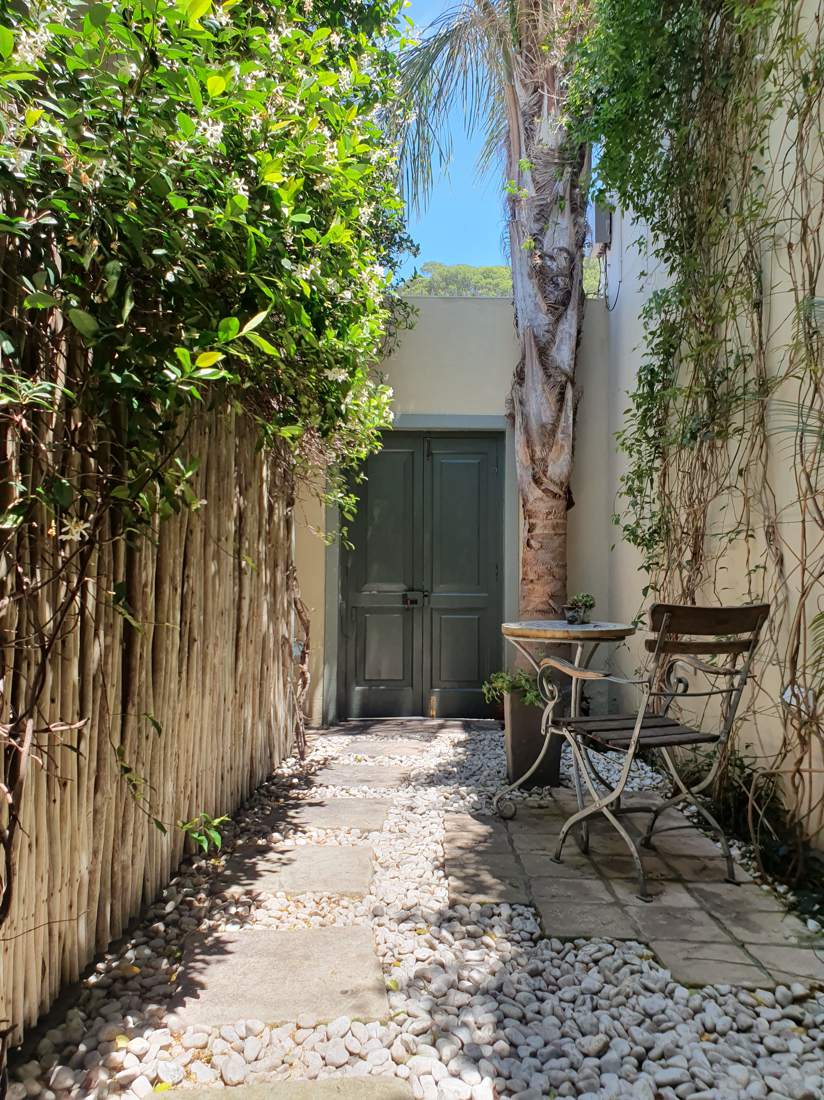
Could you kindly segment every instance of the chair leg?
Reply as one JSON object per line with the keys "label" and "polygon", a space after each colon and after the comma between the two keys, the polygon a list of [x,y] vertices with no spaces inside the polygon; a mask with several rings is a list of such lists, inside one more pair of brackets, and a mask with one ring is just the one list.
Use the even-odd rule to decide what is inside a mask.
{"label": "chair leg", "polygon": [[636,844],[628,832],[609,808],[604,808],[602,812],[623,839],[628,847],[636,868],[638,879],[638,898],[645,902],[652,902],[654,898],[648,893],[646,876],[641,856]]}
{"label": "chair leg", "polygon": [[687,801],[694,805],[696,796],[710,784],[718,768],[718,761],[717,756],[709,772],[695,787],[689,788],[682,780],[667,750],[663,748],[658,750],[663,758],[677,789],[675,794],[662,802],[652,813],[646,830],[641,842],[642,847],[652,848],[652,836],[659,816],[667,810]]}
{"label": "chair leg", "polygon": [[668,809],[685,801],[686,797],[680,790],[678,794],[667,799],[663,802],[652,812],[645,832],[640,842],[642,847],[652,849],[652,837],[656,823],[660,815]]}
{"label": "chair leg", "polygon": [[[601,801],[587,768],[583,753],[573,735],[564,731],[564,736],[570,746],[573,758],[573,774],[579,810],[565,821],[560,832],[555,854],[552,858],[554,862],[561,863],[562,850],[567,836],[576,825],[580,825],[581,833],[578,845],[583,854],[587,854],[589,847],[589,833],[586,819],[601,809]],[[593,799],[593,804],[585,806],[582,778],[585,782]]]}
{"label": "chair leg", "polygon": [[[573,754],[573,778],[579,811],[585,809],[585,798],[580,768],[576,758]],[[582,854],[587,854],[589,850],[589,827],[585,819],[581,819],[578,836],[575,839]]]}
{"label": "chair leg", "polygon": [[734,864],[725,833],[715,818],[698,800],[696,795],[708,786],[717,771],[718,763],[717,756],[709,773],[696,788],[690,788],[682,779],[667,749],[663,748],[659,750],[676,785],[680,792],[667,800],[654,811],[644,836],[641,842],[644,847],[651,847],[651,839],[658,816],[666,809],[682,802],[688,802],[704,819],[718,838],[727,866],[727,882],[736,883]]}

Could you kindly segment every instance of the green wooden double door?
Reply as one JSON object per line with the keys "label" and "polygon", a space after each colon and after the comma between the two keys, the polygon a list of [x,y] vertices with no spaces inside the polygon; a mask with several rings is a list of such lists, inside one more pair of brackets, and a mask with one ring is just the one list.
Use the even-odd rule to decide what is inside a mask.
{"label": "green wooden double door", "polygon": [[358,486],[360,505],[349,535],[353,548],[344,553],[341,574],[339,708],[347,718],[396,716],[479,717],[489,712],[481,693],[482,681],[501,664],[501,634],[503,471],[503,436],[490,433],[479,435],[394,432],[386,434],[383,449],[366,462],[366,480]]}

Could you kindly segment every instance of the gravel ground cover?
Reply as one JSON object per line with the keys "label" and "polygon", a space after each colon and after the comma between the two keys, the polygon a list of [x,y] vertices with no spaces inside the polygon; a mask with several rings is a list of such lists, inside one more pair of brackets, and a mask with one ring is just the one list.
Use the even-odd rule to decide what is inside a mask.
{"label": "gravel ground cover", "polygon": [[[380,758],[381,765],[403,766],[409,781],[396,788],[314,787],[311,774],[325,763],[367,763],[363,754],[347,755],[342,737],[314,737],[307,762],[289,761],[252,799],[226,831],[227,853],[241,843],[298,851],[304,844],[369,845],[374,855],[373,878],[363,899],[318,893],[289,897],[242,886],[228,892],[217,884],[221,861],[204,859],[183,868],[126,942],[102,956],[80,987],[74,1005],[35,1034],[14,1062],[10,1099],[123,1096],[135,1099],[174,1087],[213,1086],[215,1091],[246,1083],[332,1076],[393,1076],[407,1081],[417,1100],[488,1100],[516,1095],[525,1100],[553,1097],[725,1100],[822,1100],[824,1096],[824,998],[804,984],[749,991],[726,986],[691,988],[674,982],[643,943],[578,939],[562,941],[544,936],[532,907],[506,904],[450,906],[444,867],[444,812],[487,813],[505,771],[501,734],[487,725],[447,728],[421,739],[426,751]],[[365,1021],[342,1016],[324,1024],[309,1015],[273,1027],[262,1020],[242,1018],[230,1025],[182,1027],[170,1006],[177,988],[184,937],[190,932],[327,927],[369,924],[384,974],[390,1009],[389,1019]],[[272,809],[325,799],[381,799],[390,804],[381,830],[297,828],[288,819],[272,829]],[[633,778],[633,789],[651,789],[660,781],[652,769],[640,767]],[[521,797],[538,806],[548,793],[537,789]]]}

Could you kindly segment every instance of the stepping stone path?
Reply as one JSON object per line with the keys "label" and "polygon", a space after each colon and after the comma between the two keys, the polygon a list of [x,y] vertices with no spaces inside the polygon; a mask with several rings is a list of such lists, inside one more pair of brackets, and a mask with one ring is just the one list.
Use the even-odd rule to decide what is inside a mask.
{"label": "stepping stone path", "polygon": [[[505,770],[501,731],[493,723],[413,721],[355,723],[312,736],[307,761],[288,760],[226,827],[222,854],[187,863],[128,939],[102,956],[78,988],[12,1058],[10,1100],[125,1097],[131,1100],[169,1089],[179,1100],[202,1100],[228,1090],[231,1100],[490,1100],[500,1097],[667,1100],[824,1100],[824,951],[805,926],[741,868],[741,886],[727,884],[717,845],[692,827],[665,835],[645,860],[655,901],[646,905],[635,896],[634,865],[611,829],[595,824],[588,856],[568,841],[560,866],[550,859],[560,825],[576,804],[570,789],[532,790],[520,798],[517,818],[505,824],[491,815],[491,801]],[[658,776],[646,765],[633,774],[632,787],[647,804]],[[666,824],[690,824],[671,812]],[[607,753],[601,767],[617,766]]]}
{"label": "stepping stone path", "polygon": [[372,874],[372,850],[365,846],[338,847],[328,844],[308,844],[294,849],[262,849],[256,844],[242,848],[226,862],[224,871],[217,881],[233,893],[240,894],[249,889],[265,893],[283,892],[291,896],[314,892],[360,897],[368,893]]}
{"label": "stepping stone path", "polygon": [[187,937],[181,970],[182,978],[178,993],[182,1005],[176,1009],[177,1026],[185,1030],[200,1025],[229,1025],[244,1017],[260,1018],[271,1024],[282,1024],[308,1015],[324,1023],[347,1014],[350,1018],[370,1020],[387,1018],[389,1012],[382,972],[378,963],[369,926],[281,931],[261,929],[203,935],[195,933]]}

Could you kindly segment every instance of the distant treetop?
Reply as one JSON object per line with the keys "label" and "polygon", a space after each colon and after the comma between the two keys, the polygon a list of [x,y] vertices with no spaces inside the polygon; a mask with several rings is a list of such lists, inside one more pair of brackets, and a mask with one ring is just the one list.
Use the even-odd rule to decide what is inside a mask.
{"label": "distant treetop", "polygon": [[[429,261],[422,264],[420,269],[401,286],[402,293],[414,296],[455,297],[512,297],[511,271],[507,265],[477,266],[465,264],[447,264]],[[600,273],[599,260],[587,256],[584,260],[584,290],[587,297],[599,297]]]}
{"label": "distant treetop", "polygon": [[402,289],[405,293],[418,296],[457,297],[510,297],[512,293],[512,284],[510,268],[504,265],[494,266],[475,266],[464,264],[450,265],[432,261],[422,264],[421,269],[405,283]]}

